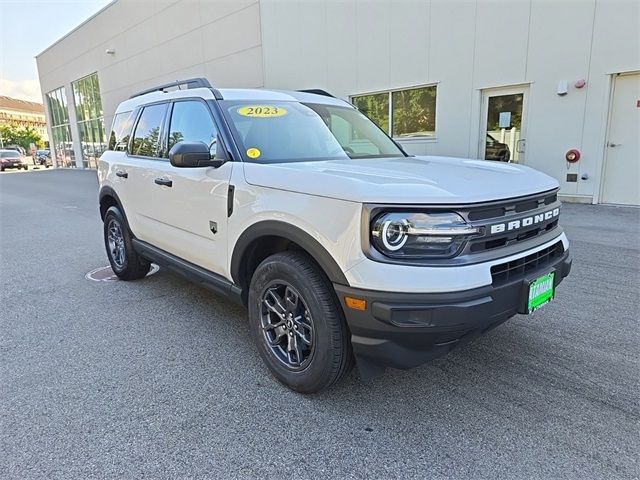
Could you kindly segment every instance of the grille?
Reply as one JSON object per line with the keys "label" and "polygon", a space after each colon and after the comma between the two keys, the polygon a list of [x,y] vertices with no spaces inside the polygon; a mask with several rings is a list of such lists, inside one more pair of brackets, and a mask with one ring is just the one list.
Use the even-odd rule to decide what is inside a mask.
{"label": "grille", "polygon": [[527,273],[534,271],[550,264],[556,259],[562,256],[565,250],[561,241],[553,245],[543,249],[537,252],[515,260],[496,265],[491,268],[492,281],[493,285],[503,284],[511,280],[524,278]]}
{"label": "grille", "polygon": [[476,252],[489,250],[506,246],[512,243],[521,241],[536,237],[540,235],[556,228],[558,224],[558,219],[544,225],[526,230],[522,230],[512,234],[496,238],[492,238],[488,240],[483,240],[483,239],[472,241],[470,248],[470,251],[474,253]]}
{"label": "grille", "polygon": [[474,221],[490,219],[499,221],[501,217],[513,212],[518,213],[522,213],[553,204],[557,201],[557,193],[554,192],[537,198],[532,199],[514,200],[499,206],[492,206],[470,211],[467,218],[471,221]]}
{"label": "grille", "polygon": [[[525,198],[515,199],[492,205],[487,205],[468,210],[466,218],[475,225],[489,225],[508,222],[539,214],[555,207],[560,207],[556,191]],[[527,227],[519,228],[496,235],[491,235],[487,232],[481,236],[471,239],[466,248],[466,252],[472,254],[492,250],[511,245],[540,236],[558,227],[558,216],[548,220],[537,222]]]}

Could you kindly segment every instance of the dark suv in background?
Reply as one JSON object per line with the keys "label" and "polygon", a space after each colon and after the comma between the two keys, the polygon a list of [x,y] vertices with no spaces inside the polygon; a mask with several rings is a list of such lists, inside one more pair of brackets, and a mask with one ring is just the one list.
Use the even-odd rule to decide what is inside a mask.
{"label": "dark suv in background", "polygon": [[51,157],[50,150],[47,149],[38,150],[33,157],[33,161],[34,165],[44,166],[48,168],[53,165]]}
{"label": "dark suv in background", "polygon": [[485,160],[495,160],[500,161],[509,162],[511,153],[509,148],[507,144],[500,142],[491,135],[487,134],[486,139]]}

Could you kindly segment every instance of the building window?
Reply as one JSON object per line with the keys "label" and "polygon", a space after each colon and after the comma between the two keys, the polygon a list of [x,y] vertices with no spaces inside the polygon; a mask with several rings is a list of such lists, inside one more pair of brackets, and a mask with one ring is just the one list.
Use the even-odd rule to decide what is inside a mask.
{"label": "building window", "polygon": [[104,120],[98,78],[96,73],[95,73],[78,80],[72,83],[82,153],[83,159],[83,164],[85,168],[97,168],[97,160],[107,148],[106,138],[104,128]]}
{"label": "building window", "polygon": [[353,104],[369,118],[388,134],[389,132],[389,92],[383,93],[352,97]]}
{"label": "building window", "polygon": [[389,91],[380,93],[354,96],[351,97],[352,103],[388,134],[393,137],[402,139],[416,137],[435,137],[436,131],[436,107],[437,85]]}
{"label": "building window", "polygon": [[66,95],[64,87],[60,88],[46,94],[46,101],[51,123],[51,133],[50,146],[52,147],[58,166],[71,167],[75,166],[75,159],[69,121],[69,115]]}

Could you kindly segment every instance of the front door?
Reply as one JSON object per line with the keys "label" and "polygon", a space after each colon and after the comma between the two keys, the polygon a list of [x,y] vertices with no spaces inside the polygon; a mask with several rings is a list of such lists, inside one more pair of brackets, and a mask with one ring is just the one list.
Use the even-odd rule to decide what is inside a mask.
{"label": "front door", "polygon": [[482,90],[482,114],[479,149],[480,158],[489,160],[518,163],[524,163],[525,159],[526,145],[525,125],[526,121],[526,105],[528,94],[528,86],[490,89]]}
{"label": "front door", "polygon": [[178,168],[171,165],[167,154],[177,142],[202,142],[209,146],[212,158],[217,158],[218,150],[218,133],[208,105],[202,99],[176,100],[170,108],[166,131],[167,146],[162,154],[164,161],[156,162],[145,182],[154,191],[147,201],[149,222],[155,226],[157,234],[150,243],[174,255],[218,274],[224,274],[227,263],[227,198],[233,162],[227,162],[219,167]]}
{"label": "front door", "polygon": [[607,203],[633,205],[640,205],[640,73],[615,76],[614,81],[607,142],[605,146],[605,166],[602,197],[602,202]]}

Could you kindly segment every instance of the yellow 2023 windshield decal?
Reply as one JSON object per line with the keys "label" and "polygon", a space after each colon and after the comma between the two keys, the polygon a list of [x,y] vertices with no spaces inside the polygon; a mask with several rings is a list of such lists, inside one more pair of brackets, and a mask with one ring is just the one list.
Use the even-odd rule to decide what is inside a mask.
{"label": "yellow 2023 windshield decal", "polygon": [[249,105],[237,109],[237,114],[248,117],[257,117],[261,118],[274,117],[280,117],[285,115],[288,113],[286,109],[282,107],[278,106],[268,105]]}

